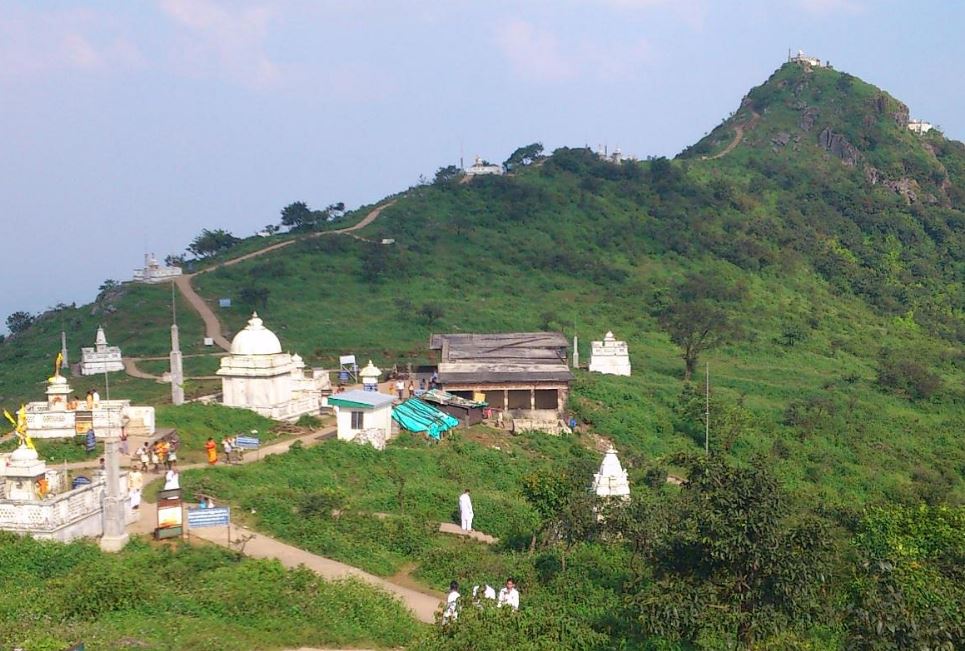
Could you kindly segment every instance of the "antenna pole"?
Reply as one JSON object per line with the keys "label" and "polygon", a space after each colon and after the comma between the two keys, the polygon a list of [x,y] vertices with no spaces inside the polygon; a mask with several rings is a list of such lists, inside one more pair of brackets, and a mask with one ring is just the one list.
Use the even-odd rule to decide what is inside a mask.
{"label": "antenna pole", "polygon": [[706,368],[705,387],[705,453],[709,455],[709,420],[710,416],[709,401],[709,363],[706,363],[705,370]]}

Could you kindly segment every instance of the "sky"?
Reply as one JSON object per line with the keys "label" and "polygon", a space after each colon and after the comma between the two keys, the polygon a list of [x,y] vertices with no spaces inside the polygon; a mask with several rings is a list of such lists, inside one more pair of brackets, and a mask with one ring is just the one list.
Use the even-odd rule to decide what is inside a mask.
{"label": "sky", "polygon": [[965,3],[852,0],[489,0],[380,0],[130,0],[125,2],[0,0],[0,217],[3,263],[0,269],[0,322],[17,309],[36,313],[59,303],[89,302],[104,279],[128,280],[147,252],[180,253],[203,228],[223,228],[244,237],[279,219],[280,208],[295,200],[318,208],[341,201],[354,208],[410,186],[440,167],[481,157],[502,162],[516,147],[540,140],[546,147],[607,145],[637,156],[672,156],[710,131],[785,60],[789,49],[801,49],[886,90],[909,105],[912,115],[939,124],[950,138],[965,139],[964,39]]}

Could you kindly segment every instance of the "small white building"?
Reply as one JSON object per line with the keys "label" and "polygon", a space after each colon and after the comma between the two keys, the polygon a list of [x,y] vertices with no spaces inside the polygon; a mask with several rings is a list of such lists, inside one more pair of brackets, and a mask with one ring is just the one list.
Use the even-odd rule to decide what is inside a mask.
{"label": "small white building", "polygon": [[96,334],[94,347],[82,347],[81,352],[80,374],[86,376],[111,372],[124,371],[121,348],[114,346],[109,346],[103,328],[99,326]]}
{"label": "small white building", "polygon": [[171,280],[176,277],[182,275],[182,268],[175,266],[162,266],[158,261],[153,253],[145,254],[145,263],[143,268],[134,270],[133,282],[154,283],[159,283]]}
{"label": "small white building", "polygon": [[478,156],[476,156],[473,165],[466,170],[466,176],[487,175],[500,175],[504,174],[504,168],[499,164],[494,164],[484,161]]}
{"label": "small white building", "polygon": [[628,500],[630,496],[630,490],[627,473],[623,468],[617,456],[617,451],[611,446],[606,452],[598,472],[594,476],[591,489],[597,496],[606,498],[615,497]]}
{"label": "small white building", "polygon": [[789,62],[796,63],[813,67],[824,67],[822,61],[818,58],[806,55],[802,50],[798,50],[796,55],[789,57]]}
{"label": "small white building", "polygon": [[89,406],[84,399],[76,400],[72,397],[72,389],[65,378],[57,374],[47,380],[46,401],[29,402],[25,405],[27,428],[32,438],[72,438],[93,428],[95,435],[119,434],[122,428],[128,435],[141,436],[152,436],[155,431],[155,409],[150,406],[135,406],[128,400],[99,400]]}
{"label": "small white building", "polygon": [[351,441],[361,438],[373,443],[381,438],[382,444],[392,435],[392,412],[393,396],[372,391],[360,390],[351,391],[329,395],[328,404],[336,411],[337,427],[337,436],[339,440]]}
{"label": "small white building", "polygon": [[907,126],[910,131],[919,135],[922,135],[934,129],[934,125],[928,122],[918,119],[910,119]]}
{"label": "small white building", "polygon": [[327,371],[313,368],[311,375],[306,375],[305,366],[300,356],[282,352],[280,341],[275,334],[264,326],[257,313],[253,313],[245,328],[236,334],[231,344],[229,354],[222,358],[218,374],[222,379],[222,403],[227,406],[249,409],[269,418],[281,420],[294,421],[303,415],[317,415],[320,410],[323,392],[330,391],[330,382]]}
{"label": "small white building", "polygon": [[598,373],[625,376],[631,376],[631,366],[626,342],[615,340],[613,333],[608,331],[602,341],[591,341],[591,356],[589,364],[589,371]]}

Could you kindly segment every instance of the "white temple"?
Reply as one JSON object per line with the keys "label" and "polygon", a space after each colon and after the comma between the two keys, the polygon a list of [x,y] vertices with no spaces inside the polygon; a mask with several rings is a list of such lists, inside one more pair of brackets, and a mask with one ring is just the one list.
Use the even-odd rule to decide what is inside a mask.
{"label": "white temple", "polygon": [[149,406],[133,406],[129,400],[100,400],[89,407],[85,399],[73,400],[73,390],[65,378],[59,375],[59,371],[47,380],[46,401],[29,402],[25,407],[27,426],[30,436],[34,438],[70,438],[93,429],[96,435],[119,435],[122,429],[129,435],[150,436],[155,433],[155,409]]}
{"label": "white temple", "polygon": [[152,283],[159,283],[173,279],[175,277],[182,275],[182,268],[175,266],[161,266],[153,253],[145,254],[145,267],[135,270],[133,279],[135,282]]}
{"label": "white temple", "polygon": [[300,356],[282,352],[282,347],[276,335],[264,326],[257,313],[253,314],[246,327],[235,335],[228,355],[222,358],[220,369],[216,372],[222,379],[223,405],[246,408],[272,419],[293,421],[306,414],[318,415],[324,394],[330,393],[331,387],[327,371],[312,368],[311,374],[306,374],[305,365]]}
{"label": "white temple", "polygon": [[589,364],[589,371],[607,374],[626,376],[632,375],[627,343],[623,341],[616,341],[612,332],[608,331],[602,341],[591,341],[591,356]]}
{"label": "white temple", "polygon": [[99,326],[96,334],[94,347],[82,347],[80,374],[86,376],[124,370],[121,348],[114,346],[109,346],[103,328]]}
{"label": "white temple", "polygon": [[487,175],[500,175],[504,174],[504,169],[502,165],[489,163],[476,156],[473,164],[466,171],[466,176]]}
{"label": "white temple", "polygon": [[630,489],[626,471],[622,468],[615,449],[611,446],[606,453],[598,471],[594,476],[591,489],[598,497],[618,497],[622,499],[630,499]]}

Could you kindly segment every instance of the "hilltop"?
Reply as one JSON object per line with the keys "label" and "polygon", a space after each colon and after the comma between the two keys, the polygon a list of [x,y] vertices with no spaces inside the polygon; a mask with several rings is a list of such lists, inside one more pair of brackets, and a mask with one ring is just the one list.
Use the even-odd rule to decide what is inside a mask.
{"label": "hilltop", "polygon": [[[500,649],[526,638],[533,648],[617,648],[734,647],[807,649],[903,648],[961,641],[962,505],[965,501],[965,372],[965,147],[936,130],[919,136],[907,128],[908,108],[889,94],[843,72],[788,63],[748,94],[734,114],[675,159],[613,162],[582,148],[561,148],[544,157],[536,144],[513,154],[508,175],[467,178],[454,167],[384,202],[375,218],[368,206],[322,228],[362,224],[352,232],[298,231],[247,240],[197,264],[192,286],[216,312],[227,337],[241,328],[255,307],[286,346],[312,364],[333,367],[339,354],[352,353],[385,367],[430,361],[429,333],[555,330],[580,337],[580,358],[607,329],[628,341],[635,375],[627,378],[577,372],[568,408],[581,424],[575,436],[509,435],[480,427],[456,433],[436,446],[404,434],[382,452],[332,441],[244,467],[185,472],[184,486],[240,507],[251,526],[307,550],[427,587],[513,575],[525,582],[526,605],[513,628],[491,613],[466,612],[464,628],[431,632],[421,648],[456,648],[485,639]],[[0,403],[39,398],[64,326],[76,341],[102,323],[128,356],[165,355],[172,288],[125,284],[106,288],[91,306],[57,308],[0,346]],[[604,442],[614,441],[630,474],[633,505],[614,514],[615,537],[585,504],[585,486]],[[436,530],[452,509],[452,495],[471,486],[482,529],[504,541],[492,547],[447,539]],[[177,308],[188,375],[209,376],[219,362],[202,344],[203,322],[179,294]],[[117,374],[110,379],[115,394],[164,403],[168,386]],[[703,458],[702,386],[683,380],[688,366],[702,373],[706,362],[711,376],[711,456]],[[685,362],[682,346],[696,323],[720,340]],[[189,396],[215,391],[218,383],[201,379],[188,383]],[[140,369],[160,374],[164,360],[143,360]],[[741,575],[749,565],[775,570],[763,577]],[[691,479],[680,488],[666,484],[668,472]],[[71,379],[80,392],[101,379]],[[220,297],[232,298],[233,308],[216,308]],[[271,245],[273,250],[221,266]]]}

